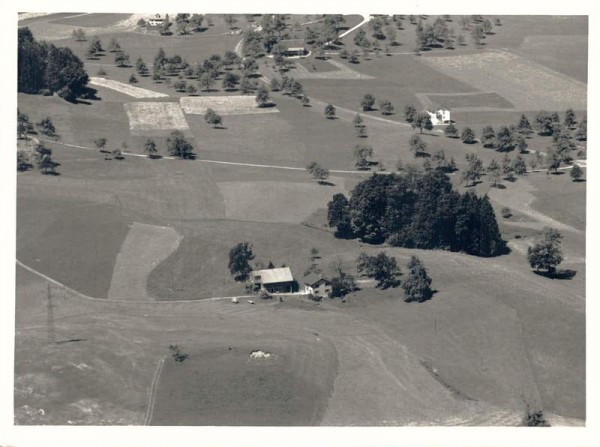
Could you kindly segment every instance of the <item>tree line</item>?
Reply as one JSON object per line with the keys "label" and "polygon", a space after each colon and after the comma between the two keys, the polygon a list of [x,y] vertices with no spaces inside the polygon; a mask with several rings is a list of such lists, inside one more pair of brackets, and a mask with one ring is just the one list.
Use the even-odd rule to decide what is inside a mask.
{"label": "tree line", "polygon": [[35,40],[29,28],[25,27],[18,30],[18,91],[23,93],[51,95],[56,93],[67,101],[75,102],[79,98],[91,98],[95,97],[96,90],[87,86],[89,78],[83,67],[83,62],[68,48],[55,46],[44,41],[39,42]]}
{"label": "tree line", "polygon": [[348,200],[343,194],[336,194],[328,204],[328,222],[330,227],[335,227],[337,238],[359,238],[365,242],[377,244],[386,242],[391,245],[409,248],[438,249],[461,251],[478,256],[496,256],[506,252],[506,245],[501,236],[494,211],[487,195],[479,198],[472,192],[461,194],[454,190],[448,177],[441,171],[434,170],[420,174],[413,171],[405,175],[374,175],[356,185]]}

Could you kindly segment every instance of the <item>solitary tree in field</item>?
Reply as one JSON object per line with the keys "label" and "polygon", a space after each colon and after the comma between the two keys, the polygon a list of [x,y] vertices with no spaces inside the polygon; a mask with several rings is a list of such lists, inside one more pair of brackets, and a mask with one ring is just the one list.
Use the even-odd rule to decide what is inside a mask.
{"label": "solitary tree in field", "polygon": [[475,135],[474,131],[470,128],[469,127],[465,127],[462,132],[461,135],[461,139],[463,143],[467,144],[471,144],[475,142]]}
{"label": "solitary tree in field", "polygon": [[94,140],[94,143],[99,150],[102,151],[103,151],[104,147],[106,146],[107,140],[106,138],[99,138]]}
{"label": "solitary tree in field", "polygon": [[327,104],[324,110],[324,113],[327,119],[334,119],[336,115],[336,107],[331,104]]}
{"label": "solitary tree in field", "polygon": [[452,123],[451,123],[444,128],[444,132],[445,136],[452,138],[456,138],[458,135],[458,130],[456,126]]}
{"label": "solitary tree in field", "polygon": [[498,131],[496,135],[496,142],[497,150],[503,152],[501,151],[506,151],[511,150],[514,146],[513,138],[512,133],[507,126],[501,126]]}
{"label": "solitary tree in field", "polygon": [[319,184],[323,184],[329,176],[329,170],[323,167],[318,163],[313,161],[307,165],[306,169],[314,178],[318,180]]}
{"label": "solitary tree in field", "polygon": [[222,85],[223,89],[227,90],[228,91],[234,90],[239,82],[239,76],[233,73],[229,72],[228,72],[223,76]]}
{"label": "solitary tree in field", "polygon": [[373,148],[369,145],[364,145],[363,144],[355,146],[354,153],[356,159],[355,164],[356,168],[360,170],[368,169],[370,163],[370,158],[373,154]]}
{"label": "solitary tree in field", "polygon": [[144,150],[148,155],[149,158],[154,158],[157,152],[155,141],[151,139],[147,139],[144,145]]}
{"label": "solitary tree in field", "polygon": [[576,116],[572,108],[568,108],[565,113],[564,124],[567,128],[571,128],[575,125],[576,121]]}
{"label": "solitary tree in field", "polygon": [[362,127],[363,121],[362,117],[357,113],[353,119],[353,123],[354,127]]}
{"label": "solitary tree in field", "polygon": [[170,155],[176,156],[182,159],[188,159],[193,157],[193,148],[191,144],[186,139],[184,135],[181,131],[175,130],[170,135],[167,139],[167,148]]}
{"label": "solitary tree in field", "polygon": [[29,116],[25,113],[23,113],[18,110],[17,117],[17,137],[21,139],[27,138],[27,135],[32,132],[34,128],[33,125],[30,121]]}
{"label": "solitary tree in field", "polygon": [[136,78],[134,74],[131,74],[129,78],[129,83],[132,84],[136,84],[138,83],[138,79]]}
{"label": "solitary tree in field", "polygon": [[120,50],[121,48],[121,47],[118,41],[114,38],[112,38],[109,44],[108,48],[109,52],[116,52]]}
{"label": "solitary tree in field", "polygon": [[257,91],[255,99],[258,106],[259,107],[265,107],[270,101],[269,93],[267,89],[263,86],[260,86]]}
{"label": "solitary tree in field", "polygon": [[215,82],[213,77],[212,77],[210,73],[204,73],[201,77],[199,81],[200,86],[204,87],[203,91],[209,91],[212,86],[213,86]]}
{"label": "solitary tree in field", "polygon": [[148,73],[148,69],[145,63],[141,57],[139,57],[136,61],[135,66],[136,72],[141,76],[146,76]]}
{"label": "solitary tree in field", "polygon": [[527,153],[528,151],[528,144],[525,137],[522,134],[518,133],[514,136],[514,143],[521,153]]}
{"label": "solitary tree in field", "polygon": [[500,166],[496,160],[492,159],[486,170],[487,170],[488,177],[493,186],[496,187],[501,176],[501,170]]}
{"label": "solitary tree in field", "polygon": [[252,245],[248,242],[240,242],[231,249],[229,253],[229,261],[228,268],[236,281],[245,281],[252,270],[249,262],[255,258],[252,248]]}
{"label": "solitary tree in field", "polygon": [[50,153],[42,156],[39,160],[37,164],[39,169],[41,170],[43,174],[56,174],[56,167],[60,165],[52,159]]}
{"label": "solitary tree in field", "polygon": [[206,122],[211,125],[215,128],[221,125],[223,121],[221,116],[214,111],[213,109],[209,108],[208,108],[204,116],[205,122]]}
{"label": "solitary tree in field", "polygon": [[380,110],[383,115],[389,115],[393,113],[394,112],[394,108],[390,100],[385,99],[380,101],[379,106]]}
{"label": "solitary tree in field", "polygon": [[129,62],[129,55],[124,52],[124,51],[120,50],[115,53],[115,56],[114,61],[118,68],[119,67],[124,67],[128,66]]}
{"label": "solitary tree in field", "polygon": [[304,95],[301,98],[301,102],[303,106],[304,107],[308,107],[310,103],[310,100],[308,96]]}
{"label": "solitary tree in field", "polygon": [[481,141],[484,147],[488,148],[493,147],[495,142],[496,136],[494,129],[490,125],[483,127]]}
{"label": "solitary tree in field", "polygon": [[80,29],[74,29],[72,32],[72,36],[77,42],[81,42],[86,41],[86,35],[83,29],[79,28]]}
{"label": "solitary tree in field", "polygon": [[355,127],[356,133],[359,138],[365,138],[369,135],[367,135],[367,130],[366,126],[362,125],[364,126]]}
{"label": "solitary tree in field", "polygon": [[423,134],[423,129],[429,131],[433,129],[433,126],[430,115],[426,112],[422,112],[417,114],[414,120],[411,124],[412,129],[419,129],[419,133]]}
{"label": "solitary tree in field", "polygon": [[549,274],[554,274],[556,270],[556,266],[562,262],[563,258],[561,243],[562,236],[558,230],[546,227],[543,231],[542,238],[537,243],[532,246],[528,247],[528,261],[531,267],[537,271],[544,270]]}
{"label": "solitary tree in field", "polygon": [[524,158],[520,155],[519,154],[513,159],[512,166],[513,172],[517,175],[521,176],[525,174],[527,170],[526,164]]}
{"label": "solitary tree in field", "polygon": [[414,156],[417,157],[422,154],[426,153],[427,146],[425,142],[417,135],[412,135],[409,140],[409,145],[411,152],[413,152]]}
{"label": "solitary tree in field", "polygon": [[50,118],[51,117],[45,117],[38,123],[36,123],[36,125],[42,134],[47,136],[52,137],[56,136],[56,130]]}
{"label": "solitary tree in field", "polygon": [[401,285],[404,290],[406,302],[423,302],[431,298],[433,292],[432,291],[430,286],[432,281],[428,274],[426,268],[417,256],[412,256],[407,266],[409,271],[408,275]]}
{"label": "solitary tree in field", "polygon": [[360,104],[364,112],[365,111],[369,111],[371,110],[375,103],[375,97],[371,94],[365,94]]}
{"label": "solitary tree in field", "polygon": [[556,122],[553,118],[552,114],[544,111],[539,111],[535,118],[535,122],[537,130],[540,135],[552,135]]}
{"label": "solitary tree in field", "polygon": [[517,131],[522,135],[527,136],[533,132],[529,121],[525,115],[521,115],[520,119],[517,125]]}
{"label": "solitary tree in field", "polygon": [[575,181],[579,181],[583,175],[583,171],[581,167],[577,164],[574,164],[572,168],[570,173],[570,177]]}
{"label": "solitary tree in field", "polygon": [[502,161],[502,172],[504,176],[504,180],[505,179],[509,181],[513,181],[515,179],[514,174],[514,170],[513,165],[510,159],[506,153],[505,156]]}
{"label": "solitary tree in field", "polygon": [[[481,160],[473,153],[466,155],[466,159],[468,163],[467,167],[463,173],[463,178],[466,182],[466,186],[473,186],[477,180],[479,180],[483,172],[483,166]],[[468,184],[471,183],[471,185]]]}

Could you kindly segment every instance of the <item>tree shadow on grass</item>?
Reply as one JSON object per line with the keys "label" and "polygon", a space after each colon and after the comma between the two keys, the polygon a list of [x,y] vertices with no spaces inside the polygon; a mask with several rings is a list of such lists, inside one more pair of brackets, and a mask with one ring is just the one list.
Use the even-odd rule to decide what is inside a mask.
{"label": "tree shadow on grass", "polygon": [[573,182],[578,183],[586,182],[586,179],[574,179]]}
{"label": "tree shadow on grass", "polygon": [[148,157],[149,158],[155,160],[161,159],[164,157],[161,155],[153,154]]}
{"label": "tree shadow on grass", "polygon": [[331,181],[319,181],[318,183],[319,185],[328,186],[335,186],[335,183],[329,182]]}
{"label": "tree shadow on grass", "polygon": [[495,185],[491,185],[491,187],[493,187],[497,189],[503,190],[506,189],[506,186],[502,184],[499,183]]}
{"label": "tree shadow on grass", "polygon": [[558,172],[551,172],[551,175],[559,176],[560,175],[564,175],[565,173],[561,171],[556,171]]}
{"label": "tree shadow on grass", "polygon": [[577,272],[571,269],[559,269],[553,272],[542,271],[538,271],[534,270],[534,274],[541,276],[551,279],[570,280],[576,276]]}

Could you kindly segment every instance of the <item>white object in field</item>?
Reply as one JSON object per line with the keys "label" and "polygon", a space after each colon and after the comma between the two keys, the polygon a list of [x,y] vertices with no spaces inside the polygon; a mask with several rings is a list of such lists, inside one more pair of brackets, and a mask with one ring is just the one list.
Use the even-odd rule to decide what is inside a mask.
{"label": "white object in field", "polygon": [[232,300],[232,302],[237,304],[238,303],[238,299],[237,297],[233,297]]}
{"label": "white object in field", "polygon": [[254,301],[250,300],[248,300],[249,305],[250,304],[254,304]]}

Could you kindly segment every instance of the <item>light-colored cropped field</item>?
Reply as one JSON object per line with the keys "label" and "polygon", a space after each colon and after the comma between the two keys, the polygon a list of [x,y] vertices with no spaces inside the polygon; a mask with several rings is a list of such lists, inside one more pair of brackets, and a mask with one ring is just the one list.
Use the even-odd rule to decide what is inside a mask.
{"label": "light-colored cropped field", "polygon": [[475,92],[471,93],[445,94],[432,93],[424,94],[416,94],[426,108],[434,107],[437,105],[456,111],[460,109],[475,110],[483,108],[488,109],[512,109],[513,105],[503,97],[494,92]]}
{"label": "light-colored cropped field", "polygon": [[129,120],[130,129],[134,132],[148,130],[185,130],[189,128],[184,115],[178,103],[164,102],[134,102],[124,104]]}
{"label": "light-colored cropped field", "polygon": [[579,110],[586,109],[586,101],[587,89],[585,84],[514,54],[504,51],[488,51],[479,53],[449,57],[423,57],[423,61],[443,73],[467,83],[480,90],[496,92],[509,101],[519,110],[563,110],[569,107]]}
{"label": "light-colored cropped field", "polygon": [[181,107],[186,114],[205,114],[208,108],[212,109],[217,113],[223,115],[240,115],[249,114],[276,113],[280,111],[275,107],[258,107],[254,96],[248,96],[239,95],[235,96],[212,96],[184,97],[180,98]]}
{"label": "light-colored cropped field", "polygon": [[97,77],[90,77],[90,84],[92,85],[105,87],[128,95],[138,99],[168,97],[167,94],[157,92],[123,83],[118,81]]}

